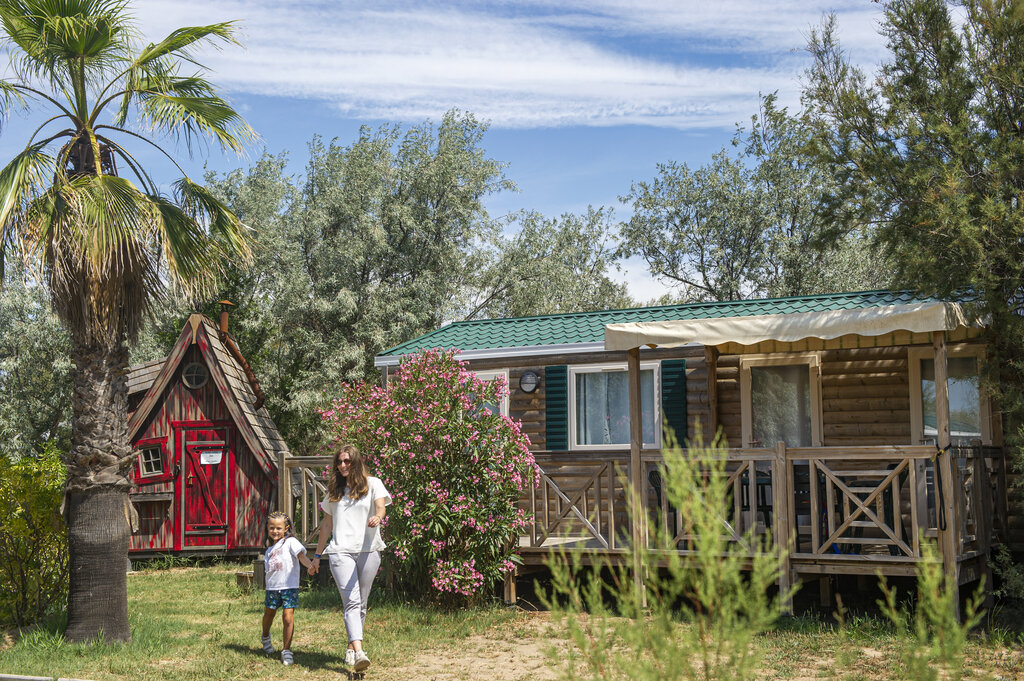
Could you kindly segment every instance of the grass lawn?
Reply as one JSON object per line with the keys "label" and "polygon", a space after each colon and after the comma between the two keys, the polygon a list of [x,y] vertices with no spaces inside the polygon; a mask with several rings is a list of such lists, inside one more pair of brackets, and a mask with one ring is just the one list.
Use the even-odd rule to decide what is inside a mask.
{"label": "grass lawn", "polygon": [[[33,630],[14,642],[0,642],[0,673],[98,680],[129,679],[136,681],[177,680],[350,679],[341,661],[346,642],[339,597],[333,589],[302,592],[296,616],[295,667],[283,667],[278,657],[264,657],[259,645],[259,622],[262,611],[262,591],[244,592],[235,586],[234,572],[241,566],[223,565],[210,567],[144,571],[129,576],[129,606],[134,639],[127,645],[67,645],[59,638],[59,622]],[[372,601],[367,623],[367,649],[374,662],[366,678],[384,681],[546,681],[560,678],[543,653],[550,644],[565,646],[547,613],[526,613],[501,607],[446,613],[378,598]],[[872,618],[854,618],[841,634],[831,624],[808,618],[784,619],[778,629],[757,639],[763,658],[761,677],[764,681],[838,679],[845,681],[895,681],[900,678],[899,651],[910,639]],[[1024,679],[1022,638],[998,631],[973,637],[966,654],[967,679]],[[278,619],[272,633],[276,648],[280,648],[281,627]]]}
{"label": "grass lawn", "polygon": [[[60,640],[58,624],[37,629],[21,637],[15,645],[0,647],[0,673],[77,678],[94,680],[129,679],[136,681],[346,678],[343,655],[347,642],[338,593],[331,588],[302,592],[296,614],[293,647],[297,665],[285,668],[278,658],[263,655],[259,640],[263,601],[263,591],[243,591],[236,587],[234,572],[242,566],[221,565],[211,567],[145,571],[129,575],[129,608],[133,640],[125,645],[69,645]],[[404,666],[405,662],[427,651],[439,650],[467,637],[490,630],[503,631],[512,637],[527,617],[510,609],[497,607],[447,614],[432,609],[373,600],[367,619],[366,646],[374,664],[370,671],[374,678],[390,678],[386,671]],[[278,616],[271,634],[276,648],[281,649],[281,624]]]}

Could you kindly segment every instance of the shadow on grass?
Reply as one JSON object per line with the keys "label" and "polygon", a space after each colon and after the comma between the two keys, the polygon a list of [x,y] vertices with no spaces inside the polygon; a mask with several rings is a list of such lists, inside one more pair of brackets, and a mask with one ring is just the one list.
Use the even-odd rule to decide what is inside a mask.
{"label": "shadow on grass", "polygon": [[[334,672],[350,679],[362,677],[361,675],[353,673],[345,667],[343,657],[335,654],[302,650],[295,652],[295,666],[305,669]],[[241,645],[234,643],[226,643],[221,646],[223,649],[242,654],[264,659],[268,661],[280,663],[279,652],[272,656],[265,655],[261,647]]]}

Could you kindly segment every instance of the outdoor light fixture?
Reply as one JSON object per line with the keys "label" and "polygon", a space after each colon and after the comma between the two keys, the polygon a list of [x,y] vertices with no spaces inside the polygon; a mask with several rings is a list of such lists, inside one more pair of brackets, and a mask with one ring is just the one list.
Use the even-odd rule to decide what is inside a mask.
{"label": "outdoor light fixture", "polygon": [[540,381],[539,375],[533,371],[525,371],[520,377],[519,382],[519,386],[522,391],[526,393],[533,393],[539,385]]}

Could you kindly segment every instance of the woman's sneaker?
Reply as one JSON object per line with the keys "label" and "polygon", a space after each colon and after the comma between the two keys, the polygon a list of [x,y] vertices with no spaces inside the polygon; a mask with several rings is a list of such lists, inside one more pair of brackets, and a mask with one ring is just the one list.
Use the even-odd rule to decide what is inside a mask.
{"label": "woman's sneaker", "polygon": [[261,640],[262,648],[265,654],[269,655],[273,655],[275,651],[270,636],[261,636]]}
{"label": "woman's sneaker", "polygon": [[356,651],[354,654],[354,671],[359,672],[365,671],[370,665],[370,660],[364,651]]}
{"label": "woman's sneaker", "polygon": [[289,649],[284,649],[281,654],[282,658],[282,663],[286,666],[294,665],[294,661],[292,651]]}
{"label": "woman's sneaker", "polygon": [[349,667],[354,666],[355,662],[355,652],[352,648],[346,649],[344,660],[344,664]]}

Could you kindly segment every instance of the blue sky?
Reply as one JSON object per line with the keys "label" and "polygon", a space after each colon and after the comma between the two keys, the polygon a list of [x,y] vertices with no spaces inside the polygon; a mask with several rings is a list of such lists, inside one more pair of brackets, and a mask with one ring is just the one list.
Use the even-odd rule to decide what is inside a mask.
{"label": "blue sky", "polygon": [[[206,52],[201,59],[273,153],[289,150],[294,172],[302,172],[306,144],[314,134],[350,143],[361,124],[412,123],[437,119],[454,106],[491,122],[484,144],[490,156],[508,163],[507,173],[521,191],[492,197],[487,206],[494,217],[525,207],[551,215],[584,210],[588,204],[615,206],[617,217],[626,218],[629,209],[617,203],[633,181],[653,178],[657,163],[673,160],[698,166],[729,141],[737,123],[748,122],[757,105],[758,93],[779,92],[781,103],[798,108],[799,76],[808,63],[804,48],[808,34],[829,11],[838,14],[841,39],[855,61],[870,70],[884,57],[884,44],[876,30],[881,8],[869,0],[821,2],[817,0],[480,0],[364,1],[270,0],[137,0],[133,8],[143,34],[154,41],[179,26],[238,19],[245,47]],[[201,176],[203,163],[220,172],[247,165],[260,156],[261,146],[246,159],[225,156],[215,149],[189,162],[183,148],[178,156],[190,173]],[[632,262],[619,276],[642,301],[666,290],[647,275],[641,262]],[[15,116],[0,136],[0,154],[6,160],[23,144],[29,123]]]}

